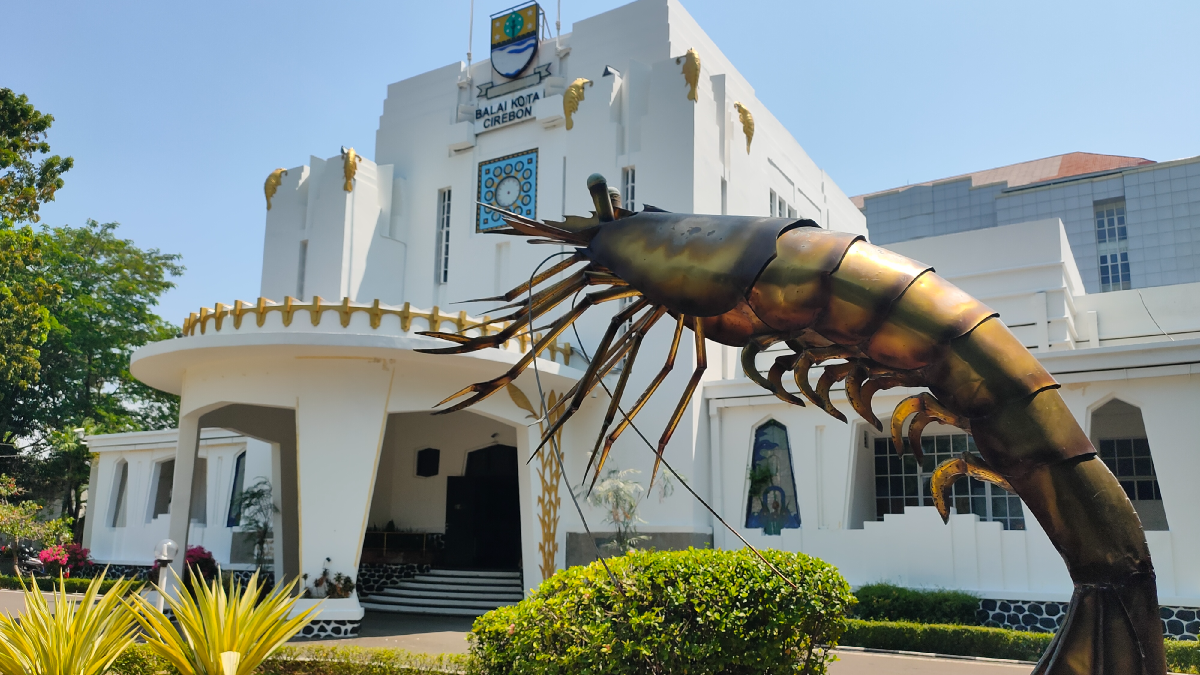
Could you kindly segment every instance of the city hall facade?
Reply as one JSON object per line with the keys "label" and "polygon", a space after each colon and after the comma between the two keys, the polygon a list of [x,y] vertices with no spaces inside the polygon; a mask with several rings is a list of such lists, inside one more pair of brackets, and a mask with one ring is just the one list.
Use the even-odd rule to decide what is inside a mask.
{"label": "city hall facade", "polygon": [[[493,18],[491,60],[453,64],[388,86],[371,160],[348,148],[265,174],[262,287],[200,309],[185,320],[182,336],[138,349],[130,367],[141,382],[182,396],[178,429],[91,437],[93,463],[85,542],[99,562],[147,566],[155,542],[165,537],[209,549],[227,569],[250,569],[256,552],[236,504],[247,488],[269,484],[276,507],[268,556],[276,576],[345,574],[361,582],[358,594],[325,601],[318,633],[353,634],[365,610],[475,614],[519,598],[557,569],[594,560],[596,551],[569,499],[583,474],[608,402],[603,392],[588,399],[561,435],[565,474],[539,445],[541,400],[556,401],[582,376],[609,318],[593,311],[538,359],[540,386],[530,370],[506,390],[467,410],[434,416],[434,405],[463,386],[498,376],[529,348],[528,337],[468,355],[432,356],[414,350],[443,345],[420,331],[477,330],[490,305],[454,304],[515,288],[557,247],[508,236],[491,205],[541,220],[591,212],[586,176],[601,172],[628,208],[810,219],[826,229],[857,234],[924,263],[993,308],[1061,383],[1064,398],[1126,490],[1146,527],[1169,633],[1194,636],[1200,626],[1174,618],[1175,608],[1200,608],[1200,532],[1196,523],[1200,453],[1189,415],[1200,401],[1200,158],[1168,162],[1076,153],[851,199],[815,164],[678,2],[642,0],[582,21],[557,39],[539,31],[538,5],[528,4]],[[926,428],[926,465],[888,453],[888,439],[862,421],[838,422],[817,408],[789,406],[745,378],[735,349],[710,342],[705,376],[665,453],[690,486],[755,546],[804,552],[834,563],[853,585],[885,580],[909,586],[961,588],[1007,604],[996,622],[1049,628],[1073,589],[1064,564],[1017,496],[966,479],[954,488],[954,515],[943,525],[927,490],[932,464],[971,446],[971,438],[947,426]],[[642,502],[640,529],[657,548],[742,546],[686,490]],[[696,354],[684,340],[674,370],[637,420],[647,435],[659,433],[688,380]],[[649,479],[653,451],[629,433],[614,448],[610,465]],[[666,357],[672,331],[660,325],[644,341],[642,364]],[[874,410],[882,418],[914,390],[898,388],[876,394]],[[588,526],[601,541],[612,528],[601,510],[582,504]],[[658,370],[651,363],[631,373],[628,391],[642,391]],[[848,413],[846,394],[834,387],[833,402]],[[765,373],[776,354],[767,352],[758,364]]]}

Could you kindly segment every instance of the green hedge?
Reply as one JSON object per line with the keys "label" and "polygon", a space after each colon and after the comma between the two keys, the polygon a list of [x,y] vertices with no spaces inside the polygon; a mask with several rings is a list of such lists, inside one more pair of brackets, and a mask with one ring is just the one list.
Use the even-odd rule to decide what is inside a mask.
{"label": "green hedge", "polygon": [[[86,591],[92,579],[70,578],[64,580],[67,593],[82,593]],[[22,590],[22,579],[15,576],[0,576],[0,589],[13,590]],[[38,587],[44,591],[53,591],[57,589],[58,579],[49,577],[35,577]],[[106,592],[116,583],[116,579],[107,579],[101,583],[101,593]],[[29,584],[29,577],[24,577],[24,583]]]}
{"label": "green hedge", "polygon": [[[444,675],[450,673],[467,673],[472,659],[468,655],[454,654],[432,655],[411,652],[401,649],[356,647],[351,645],[330,647],[297,645],[282,647],[256,671],[263,675]],[[176,671],[164,660],[154,655],[145,645],[135,644],[123,653],[110,671],[108,675],[178,675]]]}
{"label": "green hedge", "polygon": [[1165,644],[1168,667],[1171,672],[1178,673],[1200,674],[1200,642],[1167,640]]}
{"label": "green hedge", "polygon": [[845,646],[969,656],[1037,661],[1052,639],[1053,634],[1026,632],[976,626],[879,621],[851,620],[839,644]]}
{"label": "green hedge", "polygon": [[[841,645],[890,650],[899,650],[942,654],[1037,661],[1053,638],[1052,634],[1026,632],[976,626],[919,624],[915,623],[851,620],[840,642]],[[1168,667],[1171,672],[1200,674],[1200,642],[1165,640]]]}
{"label": "green hedge", "polygon": [[858,602],[854,611],[855,618],[878,621],[904,621],[933,624],[954,624],[979,625],[977,614],[980,600],[976,595],[960,591],[944,590],[923,590],[906,588],[885,583],[863,585],[854,592]]}
{"label": "green hedge", "polygon": [[820,675],[831,657],[824,645],[837,644],[853,600],[848,584],[835,568],[814,557],[780,551],[763,551],[763,555],[799,586],[798,592],[782,581],[749,551],[690,550],[669,552],[635,552],[606,561],[620,584],[617,589],[600,562],[559,571],[522,602],[495,610],[477,619],[469,639],[479,670],[486,675],[573,674],[617,675],[626,673],[757,674],[805,672]]}

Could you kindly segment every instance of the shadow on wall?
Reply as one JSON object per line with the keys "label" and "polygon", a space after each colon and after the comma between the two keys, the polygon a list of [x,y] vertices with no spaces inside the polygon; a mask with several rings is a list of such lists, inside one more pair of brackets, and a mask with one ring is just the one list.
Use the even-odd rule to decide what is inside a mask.
{"label": "shadow on wall", "polygon": [[[604,546],[615,539],[616,532],[593,532],[595,544],[588,542],[587,534],[579,532],[568,532],[565,553],[567,566],[586,565],[598,559],[597,552],[598,548],[604,553],[604,557],[613,557]],[[652,532],[639,530],[638,534],[649,538],[637,548],[648,550],[671,551],[693,548],[712,548],[713,542],[712,534],[706,533],[682,532]]]}

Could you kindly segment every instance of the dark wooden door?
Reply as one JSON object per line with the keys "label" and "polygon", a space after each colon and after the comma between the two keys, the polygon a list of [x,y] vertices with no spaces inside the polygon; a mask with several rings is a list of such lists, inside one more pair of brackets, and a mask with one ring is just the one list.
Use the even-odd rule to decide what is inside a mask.
{"label": "dark wooden door", "polygon": [[483,569],[519,569],[521,562],[521,534],[518,471],[516,449],[510,446],[496,445],[469,453],[465,476],[447,478],[447,489],[445,547],[442,562],[448,567]]}
{"label": "dark wooden door", "polygon": [[477,548],[475,533],[475,479],[465,476],[452,476],[447,478],[446,521],[444,541],[443,564],[448,567],[468,568],[473,566]]}

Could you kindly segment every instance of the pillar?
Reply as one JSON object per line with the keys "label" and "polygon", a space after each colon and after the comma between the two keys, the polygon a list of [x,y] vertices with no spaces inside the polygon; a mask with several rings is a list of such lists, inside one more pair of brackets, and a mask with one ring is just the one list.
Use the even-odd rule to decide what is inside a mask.
{"label": "pillar", "polygon": [[200,414],[192,413],[181,417],[179,423],[179,434],[176,452],[170,511],[169,530],[168,536],[178,544],[179,550],[171,566],[182,579],[184,571],[184,563],[189,528],[192,482],[199,440],[200,424]]}

